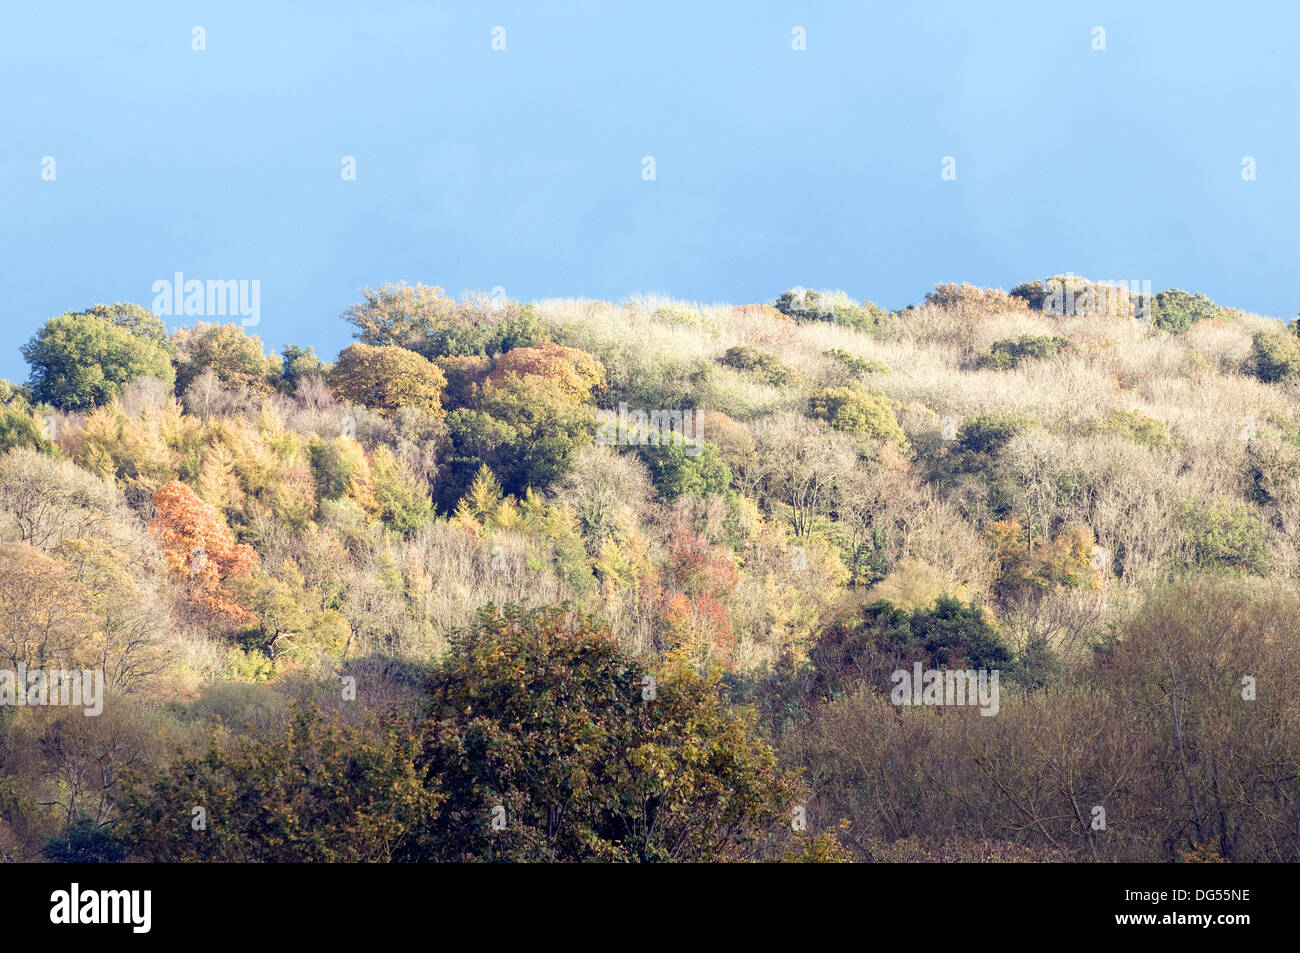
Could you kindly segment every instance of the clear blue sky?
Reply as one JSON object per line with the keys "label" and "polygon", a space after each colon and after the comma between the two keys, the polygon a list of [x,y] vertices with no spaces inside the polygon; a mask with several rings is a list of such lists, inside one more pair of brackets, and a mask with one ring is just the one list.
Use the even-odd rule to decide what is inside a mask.
{"label": "clear blue sky", "polygon": [[[514,299],[579,296],[613,299],[656,290],[692,301],[768,301],[789,285],[838,288],[893,308],[917,301],[938,280],[1005,286],[1059,272],[1202,291],[1221,303],[1288,318],[1300,311],[1297,239],[1300,228],[1300,4],[1285,2],[722,3],[266,2],[43,2],[7,5],[0,40],[0,328],[0,377],[26,379],[18,348],[47,317],[102,301],[152,302],[152,282],[181,270],[188,278],[260,279],[262,321],[255,330],[270,347],[311,343],[328,358],[350,339],[339,315],[365,286],[397,279],[441,285],[452,292],[500,286]],[[943,156],[956,157],[957,181],[940,180]],[[357,181],[341,180],[342,156],[356,157]],[[1242,156],[1256,157],[1257,180],[1242,181]],[[657,180],[641,179],[643,155],[655,156]],[[791,50],[792,27],[805,27],[807,50]],[[492,29],[506,27],[506,51],[491,50]],[[1106,52],[1092,50],[1093,26],[1106,28]],[[206,51],[191,49],[193,26],[205,27]],[[56,158],[56,180],[40,178],[45,155]]]}

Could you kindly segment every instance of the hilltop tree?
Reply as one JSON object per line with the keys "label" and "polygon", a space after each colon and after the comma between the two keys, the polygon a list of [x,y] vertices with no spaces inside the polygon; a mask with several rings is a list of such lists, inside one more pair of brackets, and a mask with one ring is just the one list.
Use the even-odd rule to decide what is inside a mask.
{"label": "hilltop tree", "polygon": [[67,410],[86,410],[107,403],[131,382],[143,377],[156,377],[171,386],[175,376],[166,344],[159,341],[158,334],[162,321],[135,305],[99,306],[86,312],[64,314],[48,321],[20,350],[31,369],[30,386],[34,399]]}
{"label": "hilltop tree", "polygon": [[418,354],[401,347],[354,344],[342,351],[330,374],[331,387],[339,398],[375,408],[390,416],[402,407],[410,407],[436,419],[443,414],[441,398],[447,380],[439,368]]}
{"label": "hilltop tree", "polygon": [[514,348],[501,356],[497,361],[488,379],[498,383],[510,375],[536,375],[551,381],[559,391],[575,403],[583,403],[590,399],[594,391],[605,385],[604,368],[596,358],[582,350],[545,342],[535,346]]}
{"label": "hilltop tree", "polygon": [[177,392],[183,392],[204,370],[211,370],[223,385],[233,388],[246,388],[254,392],[269,393],[280,374],[282,362],[265,354],[261,340],[255,335],[249,335],[237,324],[218,324],[199,322],[195,326],[180,329],[172,336],[175,358]]}

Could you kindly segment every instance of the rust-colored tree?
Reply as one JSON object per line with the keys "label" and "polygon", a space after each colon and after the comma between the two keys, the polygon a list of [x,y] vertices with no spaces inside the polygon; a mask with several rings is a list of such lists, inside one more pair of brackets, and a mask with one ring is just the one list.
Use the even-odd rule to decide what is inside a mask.
{"label": "rust-colored tree", "polygon": [[216,621],[240,626],[254,621],[253,614],[237,603],[225,586],[228,579],[249,576],[258,565],[258,555],[249,545],[236,542],[229,528],[221,522],[216,511],[183,483],[173,481],[162,486],[151,498],[156,512],[149,528],[161,546],[169,572],[184,576],[189,603],[213,616]]}
{"label": "rust-colored tree", "polygon": [[566,347],[550,342],[544,342],[533,346],[515,348],[500,356],[488,378],[495,383],[510,375],[524,376],[535,375],[551,380],[570,399],[578,403],[588,401],[594,392],[606,384],[605,368],[595,357],[579,349]]}

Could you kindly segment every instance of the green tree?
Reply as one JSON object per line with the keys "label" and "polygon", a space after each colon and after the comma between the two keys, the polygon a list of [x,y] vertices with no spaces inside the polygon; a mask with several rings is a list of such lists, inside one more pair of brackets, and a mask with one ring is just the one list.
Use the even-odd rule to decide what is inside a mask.
{"label": "green tree", "polygon": [[433,675],[420,770],[433,788],[445,795],[432,822],[414,839],[411,860],[673,861],[731,860],[749,856],[756,842],[787,823],[797,787],[778,767],[773,751],[755,736],[751,714],[732,710],[722,698],[718,674],[701,675],[687,664],[670,661],[655,669],[621,649],[608,631],[559,607],[533,611],[486,608],[475,625],[453,637],[452,648]]}
{"label": "green tree", "polygon": [[[154,862],[389,862],[412,831],[427,826],[433,807],[441,800],[435,779],[418,779],[413,763],[419,749],[406,724],[395,718],[384,725],[373,719],[360,727],[326,717],[314,708],[302,706],[280,730],[225,739],[215,731],[205,750],[194,753],[181,752],[157,774],[132,773],[124,780],[118,838],[134,858]],[[194,829],[196,805],[204,810],[205,830]]]}
{"label": "green tree", "polygon": [[135,306],[116,305],[96,307],[120,310],[111,318],[88,312],[65,314],[50,320],[22,347],[21,352],[31,369],[29,385],[34,399],[67,410],[88,410],[108,402],[134,380],[144,377],[154,377],[162,380],[170,387],[175,377],[168,350],[157,339],[155,326],[145,318]]}
{"label": "green tree", "polygon": [[890,401],[882,392],[857,387],[833,387],[820,390],[813,394],[810,400],[809,415],[815,419],[823,420],[837,430],[859,436],[888,443],[903,453],[909,452],[908,442],[896,418]]}
{"label": "green tree", "polygon": [[265,354],[261,340],[255,335],[249,335],[237,324],[218,324],[199,322],[195,326],[178,329],[172,339],[175,355],[177,392],[183,392],[204,370],[211,370],[224,385],[235,388],[244,387],[256,392],[269,393],[280,376],[281,362]]}

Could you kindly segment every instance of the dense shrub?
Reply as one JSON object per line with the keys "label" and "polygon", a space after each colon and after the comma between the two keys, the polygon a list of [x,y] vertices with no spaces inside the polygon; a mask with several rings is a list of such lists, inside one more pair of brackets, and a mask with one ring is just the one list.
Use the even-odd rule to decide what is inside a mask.
{"label": "dense shrub", "polygon": [[638,448],[638,454],[646,465],[655,488],[666,499],[672,500],[685,493],[703,497],[726,492],[731,488],[732,476],[730,469],[722,459],[717,447],[705,441],[700,441],[689,444],[683,439],[675,439],[655,445],[643,445]]}
{"label": "dense shrub", "polygon": [[890,370],[889,366],[881,362],[857,356],[841,348],[825,350],[822,354],[837,361],[853,373],[861,375],[879,373],[888,373]]}
{"label": "dense shrub", "polygon": [[882,392],[854,387],[832,387],[815,392],[810,399],[809,415],[815,419],[823,420],[837,430],[874,440],[884,441],[904,453],[909,452],[907,440],[895,416],[891,402]]}
{"label": "dense shrub", "polygon": [[1179,333],[1185,331],[1195,322],[1219,317],[1223,310],[1201,293],[1192,294],[1178,289],[1169,289],[1155,294],[1152,309],[1152,319],[1157,326],[1172,333]]}
{"label": "dense shrub", "polygon": [[1253,335],[1251,357],[1246,368],[1266,384],[1291,380],[1300,375],[1300,338],[1293,334],[1278,332],[1259,331]]}
{"label": "dense shrub", "polygon": [[736,369],[751,372],[763,382],[773,386],[783,386],[793,381],[796,375],[793,369],[775,356],[747,346],[736,346],[728,349],[724,355],[718,359],[721,364]]}
{"label": "dense shrub", "polygon": [[816,674],[816,689],[825,697],[865,690],[889,693],[889,674],[900,668],[910,668],[918,660],[926,669],[935,667],[999,670],[1012,666],[1013,657],[982,609],[948,596],[940,596],[932,606],[906,610],[882,600],[869,604],[856,615],[827,629],[809,655]]}
{"label": "dense shrub", "polygon": [[1072,350],[1072,342],[1067,338],[1058,336],[1024,335],[1014,339],[1005,339],[996,341],[991,345],[990,350],[977,356],[977,367],[1001,370],[1015,368],[1025,361],[1046,359],[1067,353]]}
{"label": "dense shrub", "polygon": [[1012,298],[1005,292],[999,289],[987,289],[968,284],[938,283],[933,291],[927,293],[925,299],[927,305],[943,308],[952,308],[960,306],[974,307],[992,313],[998,313],[1017,309],[1021,302]]}
{"label": "dense shrub", "polygon": [[1035,426],[1035,422],[1029,418],[1015,414],[996,413],[979,415],[963,422],[957,431],[956,438],[959,447],[964,451],[994,456],[1015,435]]}
{"label": "dense shrub", "polygon": [[801,322],[820,321],[847,326],[859,331],[868,332],[880,326],[888,317],[887,312],[868,300],[860,305],[842,293],[830,293],[799,289],[784,291],[776,300],[775,306],[780,312]]}
{"label": "dense shrub", "polygon": [[1203,502],[1185,501],[1182,508],[1183,523],[1192,545],[1192,564],[1198,567],[1234,569],[1258,575],[1267,575],[1270,561],[1268,529],[1257,511],[1248,504],[1232,504],[1224,502]]}

